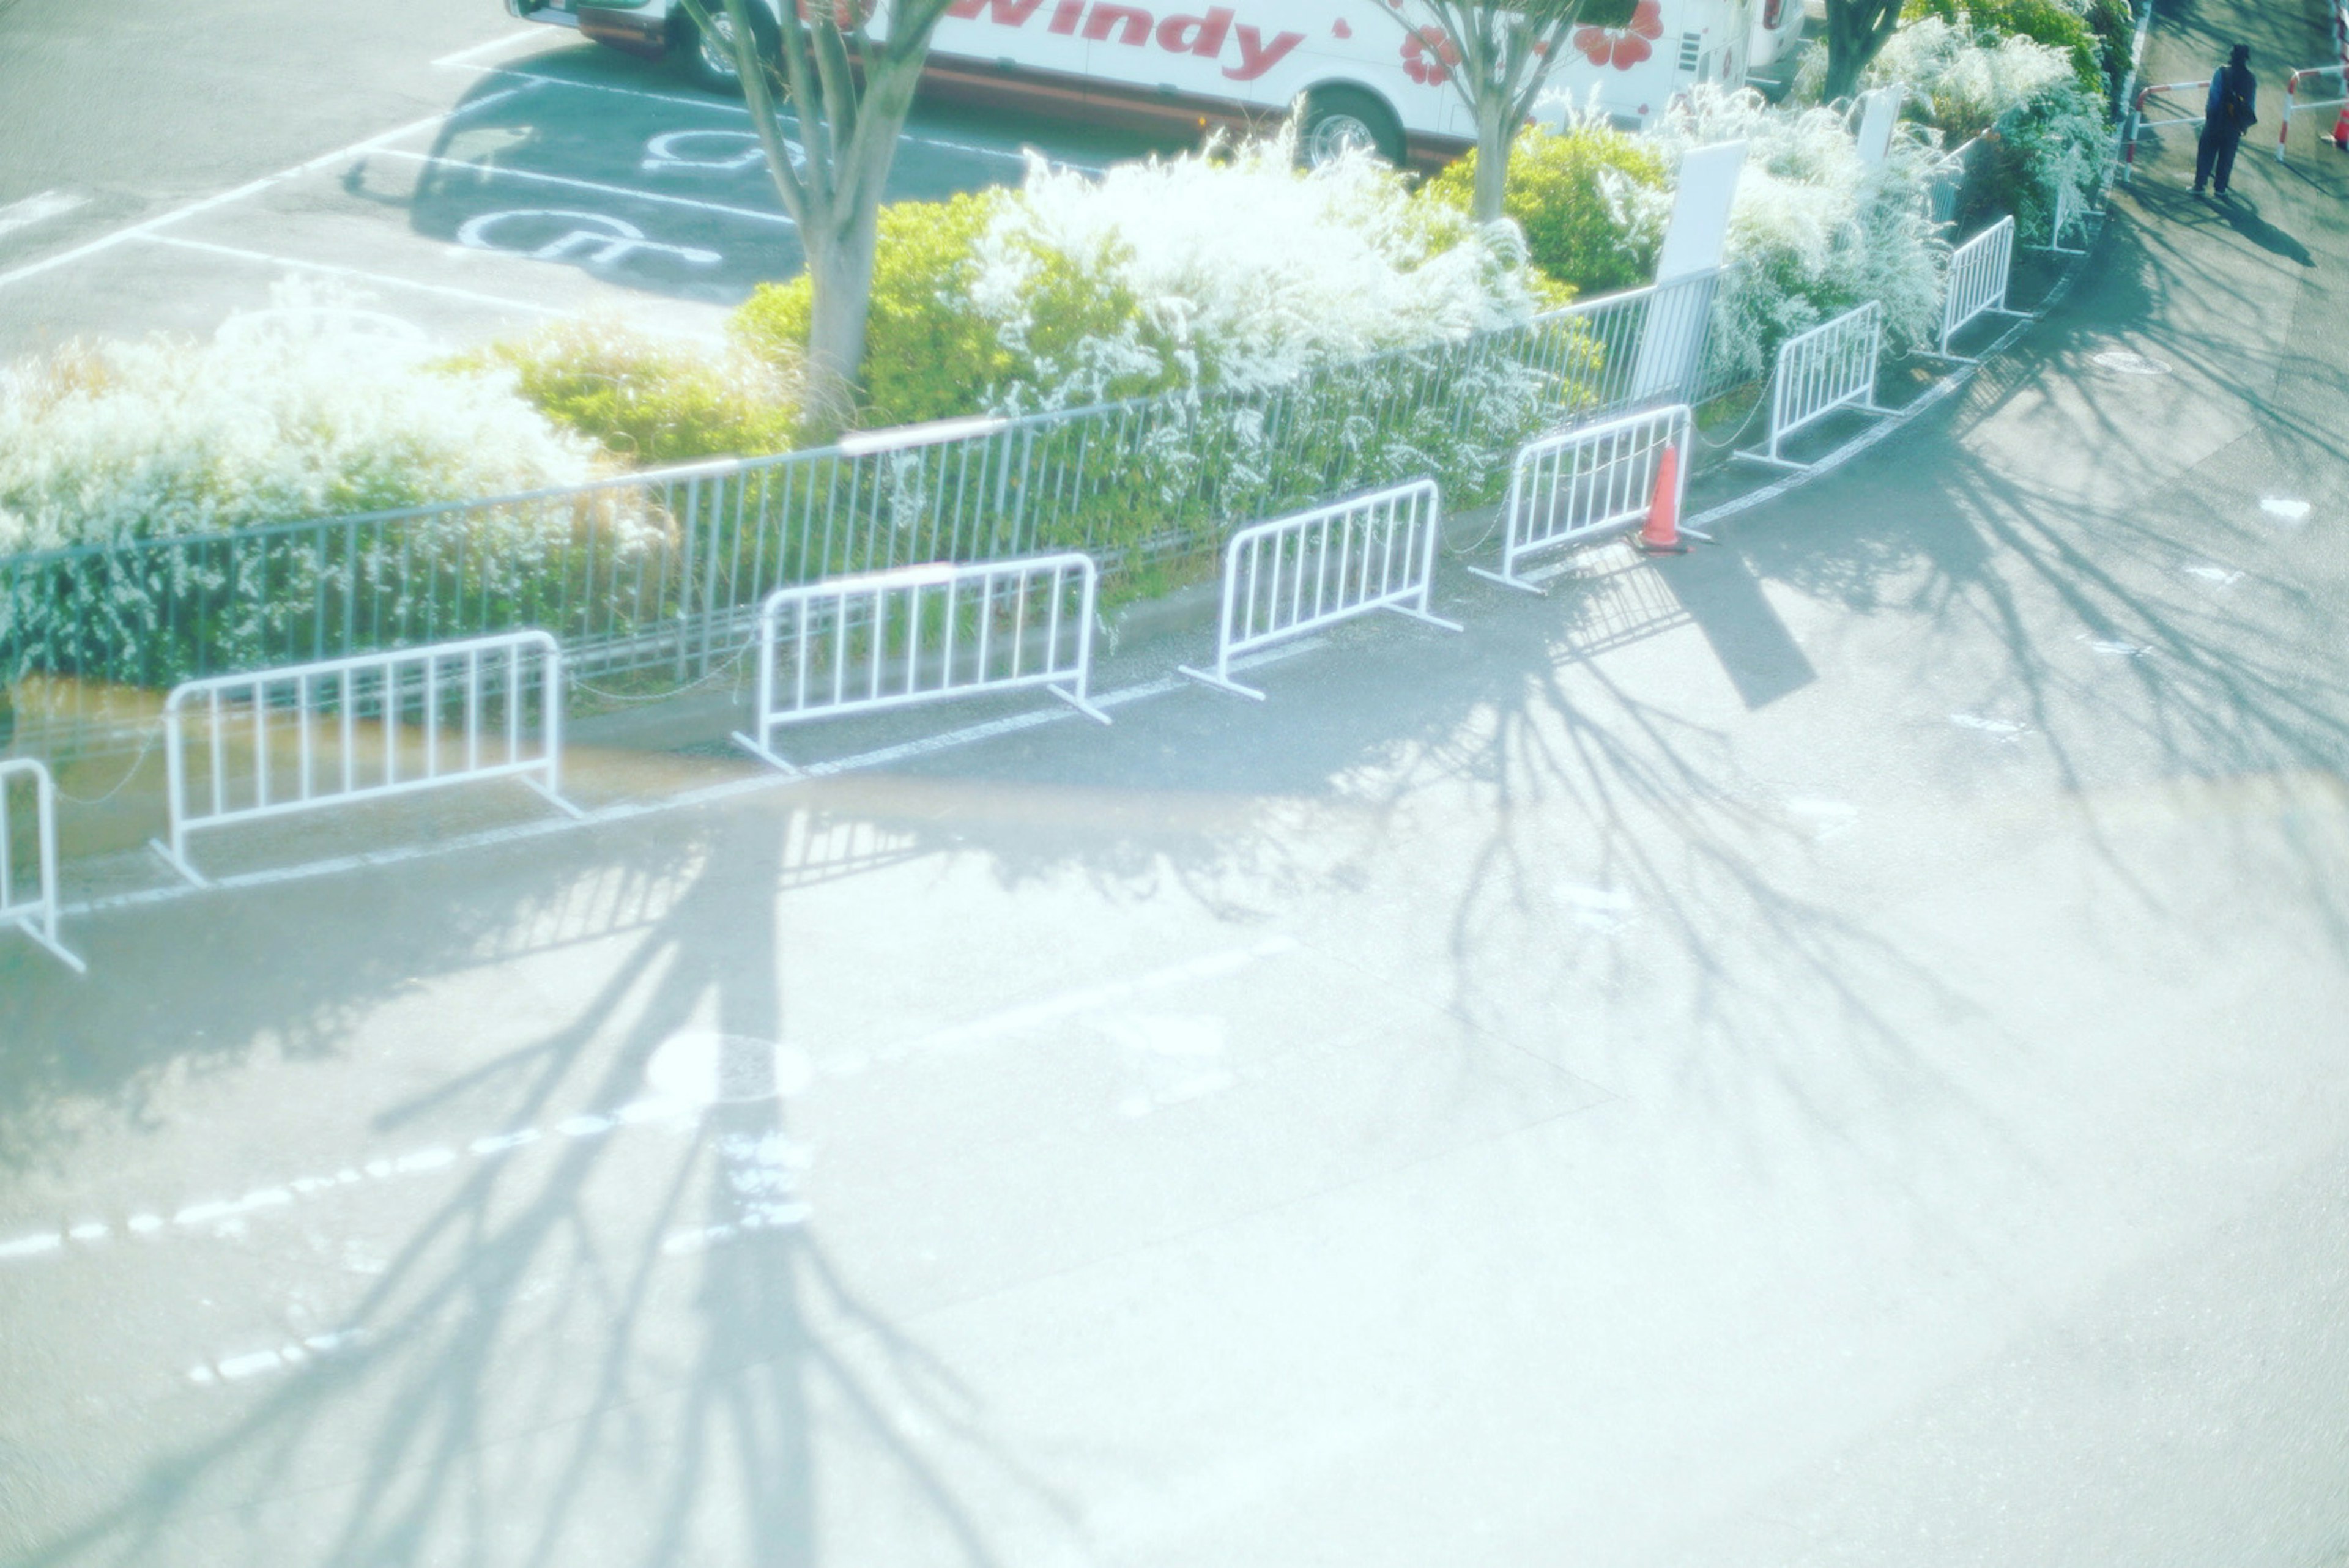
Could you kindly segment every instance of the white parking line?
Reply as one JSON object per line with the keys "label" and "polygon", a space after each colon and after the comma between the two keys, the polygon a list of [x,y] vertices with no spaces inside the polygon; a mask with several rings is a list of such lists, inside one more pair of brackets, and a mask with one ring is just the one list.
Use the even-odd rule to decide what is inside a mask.
{"label": "white parking line", "polygon": [[429,63],[436,68],[460,66],[478,57],[518,46],[526,42],[550,43],[557,41],[570,41],[568,35],[543,26],[533,26],[498,36],[440,57]]}
{"label": "white parking line", "polygon": [[567,314],[558,307],[330,263],[326,263],[171,235],[148,233],[135,236],[146,242],[348,278],[504,308],[553,315]]}
{"label": "white parking line", "polygon": [[79,207],[86,202],[87,197],[65,194],[54,191],[37,193],[0,208],[0,236],[29,227]]}
{"label": "white parking line", "polygon": [[[671,104],[748,118],[750,110],[740,103],[585,81],[502,67],[464,67],[481,73],[523,79],[538,84]],[[1025,161],[1025,151],[916,134],[902,139],[912,144],[1014,161]],[[1103,171],[1102,166],[1070,162],[1055,159],[1050,160],[1054,167],[1097,174]]]}
{"label": "white parking line", "polygon": [[535,88],[530,84],[484,97],[336,150],[295,166],[115,231],[86,243],[1,273],[0,287],[104,252],[130,239],[151,236],[159,230],[205,211],[243,200],[343,160],[382,150],[390,143]]}
{"label": "white parking line", "polygon": [[792,228],[797,226],[784,214],[653,192],[633,188],[526,170],[473,162],[395,150],[385,150],[377,155],[403,160],[430,167],[471,170],[485,178],[506,178],[686,208]]}

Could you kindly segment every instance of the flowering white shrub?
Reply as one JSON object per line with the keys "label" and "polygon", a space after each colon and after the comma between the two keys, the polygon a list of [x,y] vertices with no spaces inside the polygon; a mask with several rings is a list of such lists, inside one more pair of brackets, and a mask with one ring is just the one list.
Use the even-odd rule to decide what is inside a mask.
{"label": "flowering white shrub", "polygon": [[1732,267],[1717,315],[1716,367],[1745,376],[1760,375],[1776,343],[1869,299],[1883,304],[1888,344],[1895,352],[1931,336],[1937,326],[1947,248],[1930,217],[1927,187],[1943,156],[1930,133],[1899,136],[1886,162],[1873,170],[1862,162],[1845,117],[1827,108],[1772,109],[1756,92],[1699,85],[1677,100],[1646,134],[1671,165],[1694,148],[1738,139],[1747,143],[1746,160],[1733,207],[1724,258]]}
{"label": "flowering white shrub", "polygon": [[2068,191],[2075,211],[2085,206],[2101,181],[2104,153],[2110,133],[2105,103],[2084,87],[2070,54],[2054,46],[1927,15],[1902,25],[1862,77],[1866,87],[1902,84],[1908,90],[1911,111],[1928,118],[1952,147],[1985,132],[1995,139],[1995,181],[2025,232],[2045,232],[2061,197]]}
{"label": "flowering white shrub", "polygon": [[590,478],[595,448],[554,428],[514,395],[510,377],[439,374],[425,366],[425,346],[381,330],[383,318],[284,290],[273,310],[233,318],[209,344],[157,337],[137,343],[79,344],[0,372],[0,553],[157,536],[210,532],[255,524],[498,494]]}
{"label": "flowering white shrub", "polygon": [[1362,153],[1308,172],[1298,170],[1290,134],[1175,158],[1121,165],[1095,177],[1031,160],[1022,190],[999,205],[977,246],[969,302],[1015,350],[1034,342],[1047,274],[1069,268],[1096,294],[1129,297],[1134,309],[1115,330],[1089,334],[1066,353],[1035,357],[994,394],[998,407],[1013,412],[1090,401],[1109,383],[1139,376],[1188,387],[1253,391],[1282,386],[1318,366],[1450,342],[1530,319],[1536,309],[1522,241],[1511,224],[1482,229],[1439,204],[1413,201],[1401,177]]}

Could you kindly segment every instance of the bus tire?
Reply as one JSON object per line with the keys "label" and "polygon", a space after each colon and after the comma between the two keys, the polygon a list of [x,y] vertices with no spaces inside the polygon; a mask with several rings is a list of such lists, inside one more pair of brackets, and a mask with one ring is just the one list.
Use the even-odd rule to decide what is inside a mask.
{"label": "bus tire", "polygon": [[1307,93],[1299,128],[1299,160],[1306,168],[1318,168],[1332,162],[1348,149],[1365,148],[1393,167],[1402,168],[1407,151],[1402,128],[1392,109],[1374,92],[1347,85],[1316,87]]}
{"label": "bus tire", "polygon": [[[672,13],[678,33],[673,47],[688,78],[707,90],[739,97],[743,90],[730,54],[730,39],[706,39],[681,5]],[[772,57],[780,52],[780,40],[757,0],[753,0],[750,14],[761,57]],[[704,0],[704,7],[719,29],[730,26],[722,0]]]}

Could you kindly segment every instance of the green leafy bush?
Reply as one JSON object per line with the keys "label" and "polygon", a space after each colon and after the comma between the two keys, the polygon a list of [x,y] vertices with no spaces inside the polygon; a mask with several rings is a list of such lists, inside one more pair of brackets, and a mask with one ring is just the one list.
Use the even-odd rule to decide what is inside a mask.
{"label": "green leafy bush", "polygon": [[[944,202],[900,202],[881,209],[870,310],[862,424],[889,426],[970,413],[981,407],[985,390],[1009,372],[1014,356],[997,338],[996,327],[969,306],[974,249],[1004,197],[999,191],[959,194]],[[783,284],[762,284],[733,316],[730,329],[747,348],[775,364],[797,364],[804,354],[812,325],[812,278],[804,273]]]}
{"label": "green leafy bush", "polygon": [[555,423],[589,438],[633,465],[645,466],[716,456],[757,456],[789,450],[794,444],[799,410],[790,373],[774,360],[736,349],[715,351],[645,334],[612,318],[564,319],[456,362],[454,367],[509,369],[522,396]]}
{"label": "green leafy bush", "polygon": [[[1549,279],[1574,293],[1596,294],[1648,282],[1661,233],[1647,222],[1634,192],[1661,191],[1666,183],[1663,161],[1638,139],[1600,123],[1582,122],[1562,134],[1531,127],[1520,135],[1510,160],[1510,176],[1503,210],[1523,231],[1530,261]],[[1473,148],[1423,187],[1425,197],[1465,213],[1472,204],[1477,153]]]}
{"label": "green leafy bush", "polygon": [[2105,72],[2104,49],[2085,5],[2075,5],[2064,0],[1905,0],[1904,23],[1934,16],[1959,28],[1970,25],[1977,34],[1990,34],[1989,43],[2000,37],[2023,37],[2064,51],[2084,90],[2101,97],[2112,91]]}

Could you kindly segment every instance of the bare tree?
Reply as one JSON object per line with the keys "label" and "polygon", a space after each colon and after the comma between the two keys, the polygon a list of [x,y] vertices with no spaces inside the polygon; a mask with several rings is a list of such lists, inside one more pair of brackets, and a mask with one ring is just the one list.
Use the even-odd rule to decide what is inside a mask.
{"label": "bare tree", "polygon": [[1852,96],[1862,74],[1897,28],[1903,10],[1902,0],[1826,0],[1828,55],[1823,91],[1824,100],[1832,103]]}
{"label": "bare tree", "polygon": [[1551,73],[1565,57],[1578,30],[1619,28],[1633,21],[1640,0],[1512,0],[1501,5],[1480,0],[1385,0],[1392,14],[1421,44],[1417,63],[1424,77],[1450,81],[1472,112],[1476,129],[1477,156],[1472,211],[1477,220],[1490,222],[1502,215],[1509,154]]}
{"label": "bare tree", "polygon": [[[936,26],[953,0],[790,0],[771,10],[766,0],[682,0],[687,13],[704,38],[730,37],[743,90],[781,202],[799,232],[813,288],[812,320],[805,368],[809,422],[823,434],[846,425],[864,356],[879,204]],[[779,110],[787,105],[796,122],[797,146],[788,138]]]}

